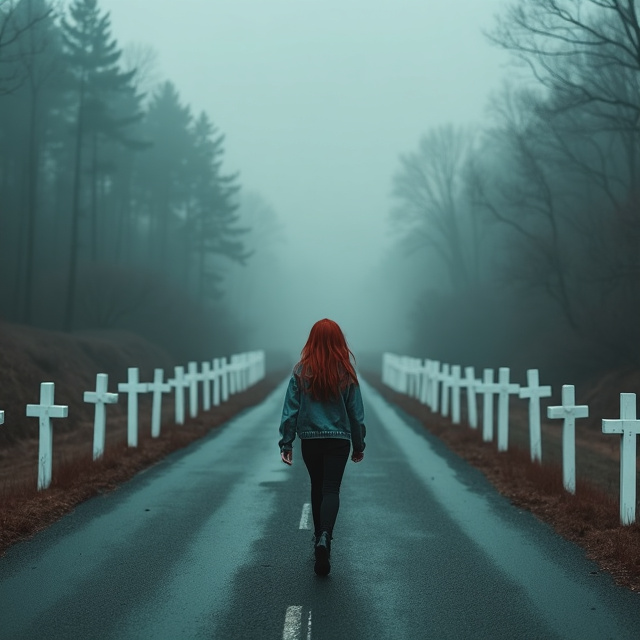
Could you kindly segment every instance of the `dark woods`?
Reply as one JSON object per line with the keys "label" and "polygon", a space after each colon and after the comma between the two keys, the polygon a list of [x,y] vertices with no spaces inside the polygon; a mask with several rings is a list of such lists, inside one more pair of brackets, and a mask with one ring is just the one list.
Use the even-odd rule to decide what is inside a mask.
{"label": "dark woods", "polygon": [[395,210],[392,217],[404,236],[402,250],[419,256],[424,286],[413,315],[414,348],[431,357],[484,366],[542,367],[551,376],[569,371],[591,374],[608,369],[640,366],[640,25],[640,12],[633,2],[606,0],[519,0],[507,8],[488,37],[522,63],[509,70],[510,80],[487,108],[489,124],[479,129],[444,127],[427,132],[416,151],[402,157],[394,182]]}
{"label": "dark woods", "polygon": [[183,357],[196,357],[211,349],[231,350],[236,337],[220,299],[224,289],[224,261],[244,262],[248,257],[237,212],[238,177],[223,171],[223,137],[205,113],[195,117],[171,82],[154,83],[152,57],[142,49],[124,55],[111,31],[109,15],[102,12],[96,0],[73,0],[66,13],[58,13],[47,0],[23,0],[0,3],[0,316],[9,321],[62,330],[125,328],[139,331]]}

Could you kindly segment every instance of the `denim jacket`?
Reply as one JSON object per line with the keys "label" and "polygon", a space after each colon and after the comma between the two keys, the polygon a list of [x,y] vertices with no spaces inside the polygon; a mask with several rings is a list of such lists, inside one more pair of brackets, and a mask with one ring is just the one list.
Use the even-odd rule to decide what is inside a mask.
{"label": "denim jacket", "polygon": [[310,394],[301,391],[296,376],[292,375],[287,390],[282,415],[279,444],[281,451],[290,451],[296,434],[302,439],[313,438],[339,438],[351,440],[354,452],[364,452],[366,429],[364,423],[364,409],[359,385],[354,383],[349,384],[336,399],[328,402],[322,402],[312,399]]}

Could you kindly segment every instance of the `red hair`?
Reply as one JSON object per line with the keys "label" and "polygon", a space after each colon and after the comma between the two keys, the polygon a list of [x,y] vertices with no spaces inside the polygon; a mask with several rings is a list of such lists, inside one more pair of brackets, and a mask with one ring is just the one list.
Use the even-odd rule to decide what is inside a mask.
{"label": "red hair", "polygon": [[301,358],[294,370],[297,376],[302,382],[301,388],[316,400],[327,401],[337,397],[341,391],[351,383],[359,384],[351,358],[355,362],[355,357],[349,348],[342,330],[336,322],[325,318],[315,323],[312,328],[307,341],[301,352]]}

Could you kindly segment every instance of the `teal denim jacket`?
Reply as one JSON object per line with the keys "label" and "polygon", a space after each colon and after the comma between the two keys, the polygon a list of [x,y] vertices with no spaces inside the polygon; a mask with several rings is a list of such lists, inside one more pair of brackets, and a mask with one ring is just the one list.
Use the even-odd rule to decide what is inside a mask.
{"label": "teal denim jacket", "polygon": [[296,434],[302,439],[313,438],[339,438],[351,440],[354,452],[358,453],[364,451],[366,430],[364,423],[364,409],[359,385],[354,383],[349,384],[336,399],[328,402],[322,402],[312,399],[310,394],[301,391],[296,376],[292,375],[286,392],[280,428],[280,437],[279,446],[282,451],[291,451]]}

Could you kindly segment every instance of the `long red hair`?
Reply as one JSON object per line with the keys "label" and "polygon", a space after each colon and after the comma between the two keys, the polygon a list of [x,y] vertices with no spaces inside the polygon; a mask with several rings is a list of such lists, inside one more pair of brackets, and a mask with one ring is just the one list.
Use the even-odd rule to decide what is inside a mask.
{"label": "long red hair", "polygon": [[313,399],[321,401],[327,401],[337,397],[341,391],[351,383],[359,384],[352,360],[355,364],[355,357],[349,348],[342,330],[336,322],[325,318],[315,323],[311,330],[307,341],[301,352],[301,358],[294,370],[302,383],[301,388],[310,394]]}

